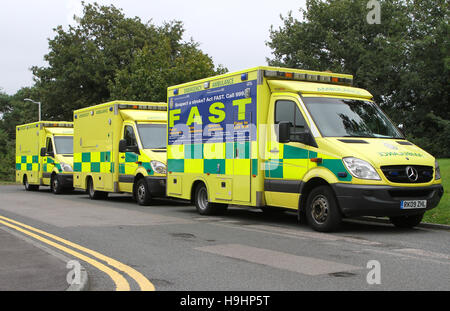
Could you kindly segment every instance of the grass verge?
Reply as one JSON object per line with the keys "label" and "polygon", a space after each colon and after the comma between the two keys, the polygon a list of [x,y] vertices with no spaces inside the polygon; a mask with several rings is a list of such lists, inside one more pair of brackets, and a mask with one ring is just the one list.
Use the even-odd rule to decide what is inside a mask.
{"label": "grass verge", "polygon": [[18,183],[14,181],[4,181],[0,180],[0,185],[13,185],[17,184],[18,186]]}
{"label": "grass verge", "polygon": [[442,180],[442,184],[444,188],[444,194],[438,206],[430,211],[426,212],[423,221],[424,222],[440,224],[450,225],[450,159],[438,159],[441,175]]}

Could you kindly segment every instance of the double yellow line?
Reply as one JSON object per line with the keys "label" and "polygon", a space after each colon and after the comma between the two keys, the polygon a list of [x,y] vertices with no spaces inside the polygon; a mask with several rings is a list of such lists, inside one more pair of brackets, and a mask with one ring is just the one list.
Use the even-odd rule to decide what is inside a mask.
{"label": "double yellow line", "polygon": [[[0,215],[0,223],[8,227],[18,231],[64,252],[88,263],[106,274],[112,279],[115,284],[117,291],[130,291],[130,286],[128,282],[122,274],[112,269],[112,267],[129,276],[137,283],[142,291],[153,291],[156,289],[153,285],[144,275],[132,268],[114,259],[84,247],[80,245],[61,238],[52,234],[43,231]],[[94,257],[95,259],[87,256],[77,251],[81,251]],[[54,241],[48,239],[43,236],[53,239]],[[61,244],[54,242],[56,241],[61,243]],[[105,262],[105,264],[97,260]],[[74,249],[71,249],[66,246],[68,246]]]}

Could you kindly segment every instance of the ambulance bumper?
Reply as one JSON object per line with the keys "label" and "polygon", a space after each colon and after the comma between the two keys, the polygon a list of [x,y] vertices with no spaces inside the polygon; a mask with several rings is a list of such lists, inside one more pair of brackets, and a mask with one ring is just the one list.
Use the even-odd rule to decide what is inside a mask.
{"label": "ambulance bumper", "polygon": [[[390,217],[422,214],[426,211],[431,209],[437,206],[444,192],[442,185],[435,185],[424,187],[404,187],[382,186],[361,185],[341,184],[335,184],[332,186],[336,195],[341,211],[345,217],[350,217],[367,216]],[[426,208],[414,209],[401,209],[401,202],[407,200],[426,200]]]}
{"label": "ambulance bumper", "polygon": [[73,186],[73,174],[58,174],[57,177],[59,182],[62,186],[64,188],[72,188]]}
{"label": "ambulance bumper", "polygon": [[146,178],[145,176],[146,183],[147,181],[148,188],[152,197],[162,197],[166,195],[166,179],[165,177],[161,177],[147,176]]}

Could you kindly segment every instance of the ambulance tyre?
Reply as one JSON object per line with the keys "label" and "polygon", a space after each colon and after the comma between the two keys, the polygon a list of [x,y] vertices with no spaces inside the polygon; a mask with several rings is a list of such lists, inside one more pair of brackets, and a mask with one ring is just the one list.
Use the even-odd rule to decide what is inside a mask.
{"label": "ambulance tyre", "polygon": [[135,187],[134,196],[138,204],[142,206],[147,206],[151,205],[152,201],[151,195],[149,189],[148,190],[148,185],[144,178],[140,178],[137,182]]}
{"label": "ambulance tyre", "polygon": [[342,218],[336,198],[333,191],[329,186],[324,185],[315,188],[308,194],[306,209],[306,216],[308,223],[314,230],[322,232],[328,232],[336,230],[339,226],[342,220]]}
{"label": "ambulance tyre", "polygon": [[107,192],[97,191],[94,190],[94,186],[93,183],[92,178],[89,178],[87,182],[87,191],[89,196],[91,200],[99,200],[106,199],[108,195],[108,193]]}
{"label": "ambulance tyre", "polygon": [[206,187],[203,183],[198,185],[195,191],[195,195],[194,199],[197,211],[201,215],[215,215],[225,213],[228,207],[228,204],[213,203],[208,201],[208,192]]}
{"label": "ambulance tyre", "polygon": [[39,186],[35,185],[33,185],[29,184],[26,174],[23,179],[23,181],[24,187],[26,191],[35,191],[39,190]]}
{"label": "ambulance tyre", "polygon": [[391,223],[396,227],[401,228],[412,228],[418,225],[419,225],[422,220],[424,215],[420,214],[418,215],[391,217],[390,219]]}
{"label": "ambulance tyre", "polygon": [[51,178],[51,182],[50,186],[51,190],[54,194],[61,194],[63,191],[64,190],[56,175],[54,173]]}

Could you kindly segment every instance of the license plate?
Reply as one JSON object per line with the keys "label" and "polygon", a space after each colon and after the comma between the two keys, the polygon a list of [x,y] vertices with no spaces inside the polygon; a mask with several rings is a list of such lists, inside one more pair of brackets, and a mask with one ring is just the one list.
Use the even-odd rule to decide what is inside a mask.
{"label": "license plate", "polygon": [[426,200],[409,200],[407,201],[401,201],[401,209],[422,209],[426,208],[427,202]]}

